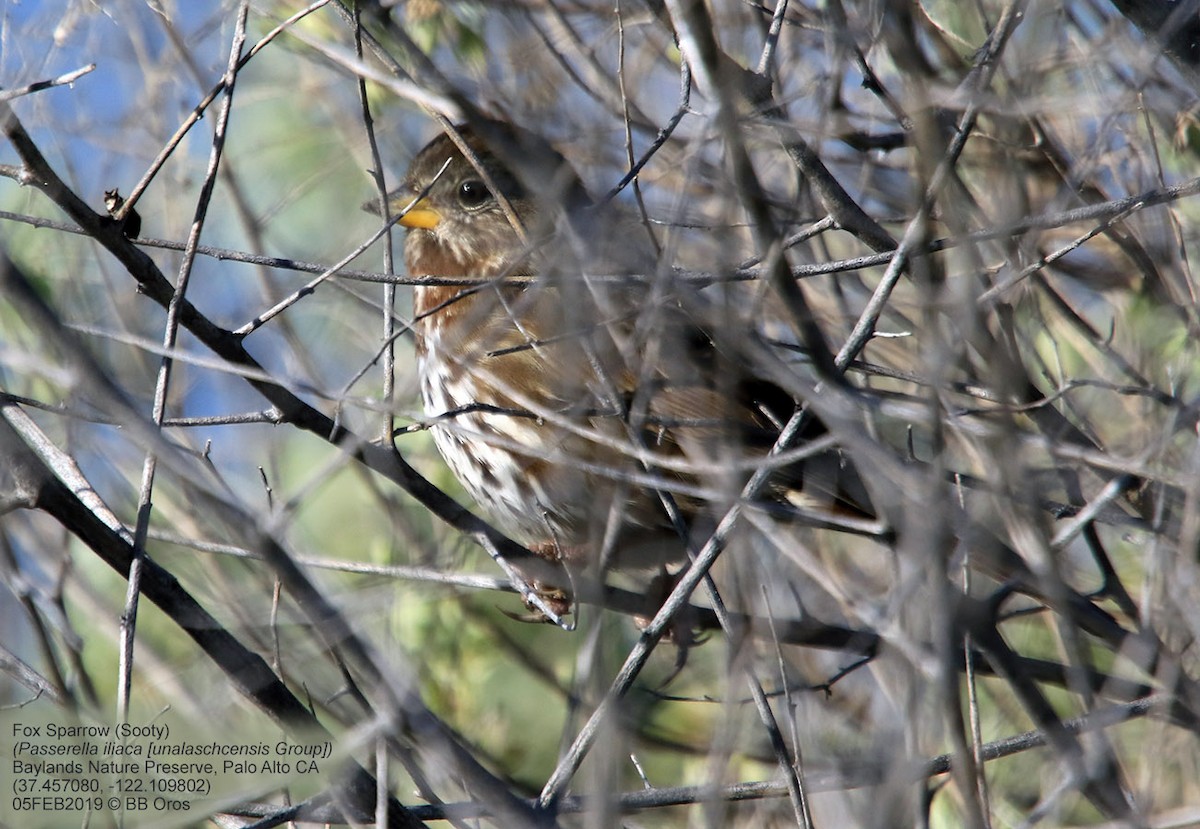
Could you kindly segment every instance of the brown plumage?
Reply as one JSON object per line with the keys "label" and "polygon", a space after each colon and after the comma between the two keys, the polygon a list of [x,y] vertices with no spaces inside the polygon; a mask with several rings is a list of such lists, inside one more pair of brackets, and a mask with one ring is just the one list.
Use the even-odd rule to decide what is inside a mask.
{"label": "brown plumage", "polygon": [[[612,567],[649,568],[680,556],[683,546],[658,493],[669,492],[689,522],[711,515],[735,496],[795,408],[795,400],[776,386],[746,371],[737,354],[715,344],[704,322],[685,312],[663,285],[613,279],[623,273],[653,274],[655,266],[606,211],[588,206],[581,184],[564,161],[543,143],[511,128],[487,123],[488,139],[463,127],[458,130],[483,172],[445,134],[434,139],[415,158],[403,187],[392,196],[391,208],[398,213],[420,197],[400,222],[408,227],[405,260],[411,276],[478,279],[477,284],[418,286],[414,293],[414,326],[423,402],[440,452],[466,489],[500,527],[546,557],[582,564],[595,560],[614,509],[620,520]],[[870,505],[855,476],[834,454],[780,471],[774,490],[784,504],[802,487],[809,505],[862,510]],[[499,188],[523,227],[516,229],[492,188]],[[813,420],[808,437],[820,436],[824,428]]]}

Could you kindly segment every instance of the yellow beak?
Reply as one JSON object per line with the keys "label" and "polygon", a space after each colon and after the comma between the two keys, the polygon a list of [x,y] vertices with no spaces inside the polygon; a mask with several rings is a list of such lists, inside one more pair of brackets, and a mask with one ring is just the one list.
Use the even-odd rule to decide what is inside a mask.
{"label": "yellow beak", "polygon": [[[441,220],[441,216],[435,209],[431,207],[427,199],[419,199],[399,220],[399,224],[409,228],[434,229]],[[397,212],[402,211],[411,201],[411,197],[402,196],[391,203],[391,207]]]}

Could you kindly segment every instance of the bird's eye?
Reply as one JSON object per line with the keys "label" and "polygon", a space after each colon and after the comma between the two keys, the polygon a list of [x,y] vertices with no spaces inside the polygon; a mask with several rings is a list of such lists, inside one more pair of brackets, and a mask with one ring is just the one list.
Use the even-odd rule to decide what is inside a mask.
{"label": "bird's eye", "polygon": [[457,194],[458,200],[463,207],[469,209],[477,208],[484,204],[491,196],[489,189],[482,181],[475,179],[469,179],[464,181],[459,185]]}

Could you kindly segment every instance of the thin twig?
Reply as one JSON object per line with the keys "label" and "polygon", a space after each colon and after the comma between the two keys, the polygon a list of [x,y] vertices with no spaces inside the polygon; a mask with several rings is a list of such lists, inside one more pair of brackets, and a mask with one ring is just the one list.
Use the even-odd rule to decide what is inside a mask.
{"label": "thin twig", "polygon": [[378,240],[388,234],[392,227],[408,213],[441,175],[449,165],[448,159],[439,172],[422,193],[416,194],[406,206],[395,215],[391,217],[366,239],[333,265],[327,268],[304,286],[240,327],[233,332],[235,336],[246,337],[301,300],[313,294],[318,286],[330,278],[340,273],[341,269],[370,248]]}
{"label": "thin twig", "polygon": [[[540,807],[552,810],[565,794],[566,787],[598,736],[603,723],[630,688],[644,666],[650,654],[684,604],[715,562],[739,519],[744,503],[754,501],[771,475],[760,468],[745,486],[738,500],[724,515],[705,543],[699,550],[655,616],[644,628],[638,642],[630,652],[612,684],[546,782],[538,799]],[[784,428],[769,455],[787,449],[797,437],[804,422],[803,414],[797,414]]]}
{"label": "thin twig", "polygon": [[[898,766],[894,760],[872,759],[845,764],[842,769],[810,772],[806,776],[807,788],[814,793],[854,790],[898,781],[917,782],[948,773],[954,767],[954,754],[946,753],[923,760],[911,761]],[[722,787],[714,791],[711,785],[664,787],[626,792],[620,796],[619,805],[623,813],[646,809],[693,804],[715,797],[727,802],[785,797],[788,793],[786,784],[774,781],[756,781]],[[1149,716],[1168,702],[1164,695],[1154,695],[1130,702],[1111,706],[1062,722],[1064,731],[1074,736],[1112,727],[1131,720]],[[1048,743],[1046,734],[1036,729],[983,744],[981,752],[984,760],[989,762],[1043,747]],[[466,802],[429,807],[414,806],[413,813],[426,820],[443,819],[450,815],[465,819],[486,817],[488,813],[475,803]],[[566,796],[557,803],[558,812],[565,814],[587,812],[596,808],[589,796]]]}
{"label": "thin twig", "polygon": [[[227,71],[224,81],[225,95],[218,115],[208,168],[198,199],[194,218],[173,295],[168,304],[163,339],[164,353],[174,350],[180,327],[180,306],[185,297],[195,259],[195,253],[215,184],[225,139],[249,9],[249,0],[243,0],[238,9]],[[132,679],[134,638],[145,555],[145,541],[150,519],[152,496],[158,460],[157,453],[152,450],[145,455],[133,544],[136,554],[129,571],[125,609],[121,617],[119,678],[117,701],[118,721],[127,722]],[[173,362],[168,354],[161,359],[155,390],[151,421],[160,428],[164,419]]]}
{"label": "thin twig", "polygon": [[73,84],[79,78],[95,70],[97,64],[91,63],[81,68],[52,79],[36,82],[22,87],[6,90],[0,89],[0,102],[6,102],[33,93],[57,86]]}
{"label": "thin twig", "polygon": [[835,359],[838,368],[841,372],[858,356],[869,341],[893,291],[919,242],[924,238],[928,217],[944,183],[959,159],[983,106],[983,93],[997,67],[1000,54],[1023,17],[1024,0],[1007,4],[985,47],[978,56],[974,67],[963,84],[973,96],[960,119],[950,145],[934,171],[916,215],[909,223],[884,275]]}
{"label": "thin twig", "polygon": [[[124,203],[113,218],[118,222],[122,221],[140,198],[162,167],[174,152],[190,130],[203,116],[208,107],[226,90],[226,83],[230,76],[227,72],[225,77],[201,100],[168,141],[127,197]],[[240,60],[236,69],[240,69],[279,35],[308,15],[326,5],[331,0],[318,0],[306,8],[296,13],[270,31],[253,46]]]}
{"label": "thin twig", "polygon": [[[384,168],[376,137],[365,78],[359,77],[357,84],[362,120],[372,159],[372,176],[377,188],[379,213],[387,227],[391,228],[388,201],[388,189],[384,175]],[[383,344],[383,401],[386,406],[391,407],[395,390],[394,308],[395,304],[395,285],[385,284],[383,290],[382,338]],[[356,22],[354,29],[355,53],[359,60],[363,59],[361,7],[357,4],[354,10]],[[383,247],[384,271],[389,274],[395,271],[392,239],[390,233]],[[394,430],[394,418],[389,410],[382,419],[381,432],[382,439],[389,439]]]}
{"label": "thin twig", "polygon": [[[137,553],[132,537],[78,469],[73,458],[63,452],[15,405],[0,403],[0,451],[5,467],[36,490],[30,493],[34,504],[91,548],[98,558],[122,576],[127,574]],[[258,654],[246,647],[188,593],[174,576],[150,559],[144,559],[142,593],[168,615],[226,675],[233,687],[279,723],[286,731],[304,739],[332,739],[316,716],[291,692]],[[345,776],[347,797],[366,814],[375,798],[375,780],[350,759]],[[394,799],[391,805],[397,827],[421,829]],[[231,515],[240,512],[230,503]]]}
{"label": "thin twig", "polygon": [[[1172,185],[1152,189],[1136,195],[1080,207],[1050,212],[962,235],[933,240],[926,247],[909,250],[909,257],[923,256],[978,242],[1014,237],[1031,231],[1051,229],[1086,221],[1103,221],[1200,194],[1200,176]],[[789,269],[793,279],[807,279],[887,265],[896,256],[892,250],[879,253],[809,264],[794,265]],[[200,245],[195,252],[216,259],[311,273],[323,273],[331,268],[327,265],[282,257],[257,255],[235,250]],[[452,277],[423,277],[344,269],[337,273],[340,277],[359,281],[401,285],[478,285],[481,279],[467,275]],[[761,278],[761,272],[752,265],[721,273],[674,269],[671,278],[685,284],[701,286],[722,282],[748,281]],[[80,235],[89,235],[89,231],[77,225],[0,210],[0,219]],[[187,244],[178,241],[138,237],[136,244],[143,247],[182,251]],[[0,165],[0,174],[26,185],[35,184],[26,168]],[[831,219],[826,217],[800,234],[826,229]],[[645,280],[651,277],[623,274],[606,278],[627,281]],[[636,171],[649,159],[656,147],[651,146],[635,166]],[[529,277],[510,276],[503,279],[516,283],[529,281]],[[617,188],[605,197],[613,195],[633,177],[627,174]],[[604,281],[605,274],[589,274],[589,280]]]}
{"label": "thin twig", "polygon": [[775,8],[756,70],[756,74],[773,81],[775,73],[775,56],[788,5],[787,0],[777,0]]}

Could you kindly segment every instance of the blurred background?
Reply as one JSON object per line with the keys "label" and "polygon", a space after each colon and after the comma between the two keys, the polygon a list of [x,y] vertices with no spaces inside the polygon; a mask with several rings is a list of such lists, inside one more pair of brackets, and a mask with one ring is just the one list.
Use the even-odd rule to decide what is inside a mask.
{"label": "blurred background", "polygon": [[[225,774],[185,813],[126,814],[123,825],[240,825],[343,784],[342,760],[381,777],[400,804],[431,809],[390,816],[392,825],[721,826],[1200,826],[1198,476],[1196,298],[1191,266],[1198,193],[1194,5],[1100,2],[543,2],[252,3],[211,194],[205,190],[240,3],[0,2],[0,96],[7,96],[0,153],[0,394],[8,427],[0,481],[0,704],[32,722],[170,721],[175,740],[276,744],[301,717],[254,693],[178,622],[186,612],[140,601],[131,666],[119,667],[127,581],[86,515],[26,490],[30,459],[93,490],[84,512],[143,548],[210,615],[200,622],[257,656],[336,742],[337,763],[315,775]],[[746,512],[712,573],[737,623],[686,650],[661,642],[577,757],[569,751],[640,639],[631,612],[611,599],[578,606],[575,631],[513,619],[527,610],[477,540],[446,522],[445,505],[384,460],[390,446],[435,489],[472,506],[433,448],[418,395],[399,231],[365,247],[381,221],[360,206],[398,184],[413,155],[468,105],[549,139],[599,198],[609,194],[659,252],[659,272],[723,282],[749,325],[770,337],[806,389],[825,382],[763,258],[782,255],[850,389],[820,411],[866,482],[886,533],[865,534]],[[152,287],[154,268],[173,285],[186,268],[191,315],[165,350],[166,298]],[[106,190],[127,196],[166,153],[135,205],[141,227],[104,223]],[[96,216],[89,225],[34,168],[30,146]],[[82,814],[0,814],[14,825],[80,826]],[[374,801],[346,783],[358,824],[375,821]],[[199,207],[207,208],[193,266],[182,252]],[[762,187],[754,194],[731,172],[743,152]],[[175,143],[171,138],[215,89],[199,120]],[[560,811],[520,811],[542,792]],[[27,88],[95,65],[69,82]],[[338,272],[296,295],[336,262]]]}

